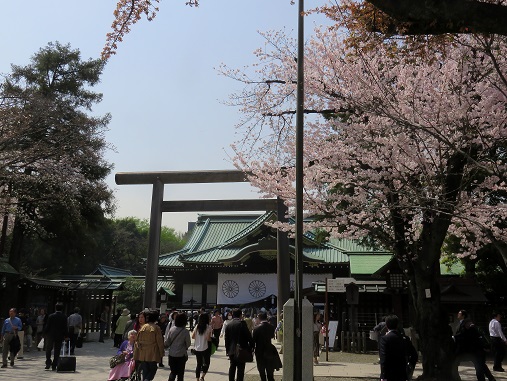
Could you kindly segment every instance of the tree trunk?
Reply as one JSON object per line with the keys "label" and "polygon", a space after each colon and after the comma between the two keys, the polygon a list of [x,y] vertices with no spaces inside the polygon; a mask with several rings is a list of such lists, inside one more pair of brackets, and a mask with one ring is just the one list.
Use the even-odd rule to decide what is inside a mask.
{"label": "tree trunk", "polygon": [[0,239],[0,257],[6,256],[5,254],[5,250],[7,238],[8,216],[9,218],[8,213],[5,213],[5,214],[2,221],[2,225]]}
{"label": "tree trunk", "polygon": [[438,281],[440,275],[439,270],[439,264],[430,267],[434,269],[423,269],[417,266],[419,263],[414,263],[414,278],[416,287],[411,289],[416,313],[416,326],[420,339],[420,348],[422,355],[421,361],[423,368],[423,373],[420,379],[427,380],[458,381],[459,377],[457,378],[453,377],[454,355],[452,336],[452,330],[449,324],[447,312],[441,307],[440,288]]}
{"label": "tree trunk", "polygon": [[15,219],[14,226],[12,236],[12,241],[10,251],[9,259],[9,263],[15,270],[19,272],[21,267],[22,259],[22,245],[24,234],[24,228],[17,218]]}

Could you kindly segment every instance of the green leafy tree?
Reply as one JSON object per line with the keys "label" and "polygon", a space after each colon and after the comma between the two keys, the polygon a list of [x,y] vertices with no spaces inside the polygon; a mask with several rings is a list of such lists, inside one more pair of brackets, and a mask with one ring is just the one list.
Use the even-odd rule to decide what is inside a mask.
{"label": "green leafy tree", "polygon": [[[78,235],[71,231],[67,230],[67,226],[53,227],[60,232],[49,238],[42,239],[40,236],[30,235],[23,246],[23,260],[21,266],[23,274],[38,275],[48,277],[64,274],[87,274],[91,272],[100,264],[130,270],[133,275],[145,275],[145,259],[147,255],[149,224],[148,220],[131,217],[117,219],[103,219],[92,225],[81,226]],[[180,249],[185,243],[184,236],[175,232],[172,228],[162,227],[161,246],[168,250],[163,252],[168,252]],[[60,260],[65,256],[65,261]]]}
{"label": "green leafy tree", "polygon": [[68,263],[62,257],[76,257],[72,252],[76,249],[77,242],[82,243],[83,236],[93,241],[92,232],[103,223],[104,214],[113,211],[113,196],[104,179],[113,167],[102,158],[107,146],[104,136],[110,116],[97,117],[89,115],[93,105],[101,101],[102,95],[89,89],[98,83],[105,63],[98,59],[82,60],[79,51],[57,42],[50,43],[33,56],[29,65],[25,66],[12,65],[12,73],[6,76],[0,88],[0,186],[2,190],[2,206],[12,228],[10,250],[10,263],[17,269],[21,267],[24,239],[37,237],[46,242],[59,243],[60,249],[56,251],[61,263]]}
{"label": "green leafy tree", "polygon": [[141,311],[143,308],[143,295],[144,297],[143,281],[132,278],[129,278],[125,281],[123,289],[117,292],[117,299],[119,307],[128,308],[130,311],[135,312]]}
{"label": "green leafy tree", "polygon": [[[127,217],[120,219],[110,220],[107,228],[103,234],[103,245],[101,249],[102,253],[100,257],[101,263],[119,268],[130,269],[134,275],[145,275],[145,260],[148,252],[149,222],[147,219],[141,219],[133,217]],[[161,253],[171,252],[182,248],[185,243],[184,235],[176,233],[174,229],[164,226],[161,229]]]}

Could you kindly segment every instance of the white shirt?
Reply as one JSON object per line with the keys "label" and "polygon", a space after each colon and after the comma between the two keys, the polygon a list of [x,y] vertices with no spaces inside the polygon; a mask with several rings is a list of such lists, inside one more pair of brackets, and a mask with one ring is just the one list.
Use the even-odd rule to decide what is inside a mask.
{"label": "white shirt", "polygon": [[211,333],[211,328],[208,324],[205,331],[202,335],[198,333],[197,326],[196,326],[194,330],[194,347],[195,351],[199,351],[200,352],[205,351],[208,347],[208,338],[210,337]]}
{"label": "white shirt", "polygon": [[502,330],[502,328],[500,322],[494,318],[490,321],[489,326],[489,331],[490,337],[498,337],[502,339],[504,341],[506,341],[506,338]]}

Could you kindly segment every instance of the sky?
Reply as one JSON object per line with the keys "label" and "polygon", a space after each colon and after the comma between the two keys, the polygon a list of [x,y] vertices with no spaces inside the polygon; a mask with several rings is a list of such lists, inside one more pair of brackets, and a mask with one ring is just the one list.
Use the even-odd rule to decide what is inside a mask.
{"label": "sky", "polygon": [[[114,190],[117,208],[114,218],[135,217],[148,219],[150,215],[152,185],[115,185],[114,174],[118,172],[162,171],[185,171],[233,169],[231,144],[238,139],[234,127],[242,117],[238,109],[224,104],[230,94],[242,88],[237,82],[219,75],[216,69],[222,63],[239,68],[255,63],[254,50],[265,45],[258,31],[284,30],[293,37],[297,36],[297,5],[291,5],[291,0],[201,0],[198,9],[185,6],[185,0],[162,0],[159,5],[160,11],[152,22],[141,20],[119,45],[117,54],[111,57],[103,72],[100,83],[93,90],[103,94],[103,101],[94,107],[93,112],[99,116],[109,112],[112,117],[106,139],[113,148],[106,153],[105,159],[115,166],[106,183]],[[69,43],[73,49],[79,49],[83,60],[99,57],[111,26],[116,0],[0,0],[4,17],[0,26],[0,73],[9,73],[11,64],[25,66],[37,51],[51,42]],[[164,200],[230,199],[259,198],[257,190],[248,184],[209,184],[165,185]],[[163,225],[174,228],[178,232],[186,232],[188,223],[197,219],[197,213],[163,213]],[[309,35],[314,25],[327,22],[321,16],[314,16],[306,21],[305,30]]]}

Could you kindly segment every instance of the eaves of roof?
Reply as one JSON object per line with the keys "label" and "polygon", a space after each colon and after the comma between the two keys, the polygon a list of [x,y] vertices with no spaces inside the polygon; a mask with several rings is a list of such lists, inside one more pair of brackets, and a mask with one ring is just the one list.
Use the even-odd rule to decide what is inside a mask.
{"label": "eaves of roof", "polygon": [[160,255],[159,258],[159,267],[183,267],[183,263],[180,260],[180,256],[186,253],[187,251],[186,249],[182,249],[180,250],[172,253]]}
{"label": "eaves of roof", "polygon": [[19,280],[18,285],[33,288],[35,288],[40,289],[38,288],[47,289],[65,289],[69,288],[66,285],[56,281],[46,280],[47,279],[27,278],[23,278]]}
{"label": "eaves of roof", "polygon": [[62,281],[62,283],[68,286],[69,290],[118,290],[122,289],[124,281],[97,281],[89,280],[91,281],[83,280],[81,281],[74,281],[66,282]]}
{"label": "eaves of roof", "polygon": [[164,292],[169,296],[174,296],[176,295],[171,289],[164,287],[158,289],[158,292]]}

